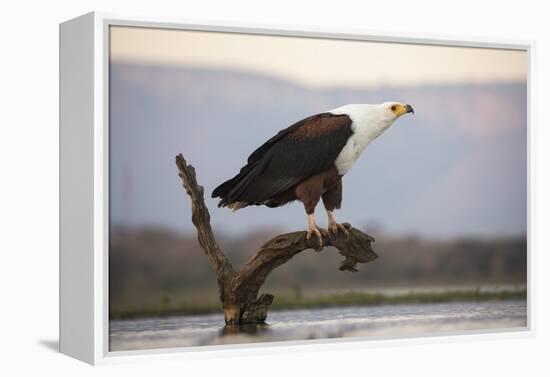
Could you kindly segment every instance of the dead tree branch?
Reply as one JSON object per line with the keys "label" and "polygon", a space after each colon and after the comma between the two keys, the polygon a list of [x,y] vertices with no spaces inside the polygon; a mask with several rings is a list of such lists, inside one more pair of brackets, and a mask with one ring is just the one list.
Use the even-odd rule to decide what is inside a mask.
{"label": "dead tree branch", "polygon": [[[222,252],[215,239],[210,223],[210,215],[204,201],[204,190],[202,186],[198,185],[194,167],[188,164],[180,153],[176,158],[176,164],[184,187],[192,202],[192,221],[197,230],[199,243],[209,259],[211,266],[217,275],[220,295],[220,299],[223,305],[226,324],[260,323],[265,321],[268,308],[274,297],[270,294],[263,294],[258,297],[259,290],[272,270],[285,263],[298,253],[307,249],[313,249],[317,246],[314,240],[307,240],[305,231],[281,234],[266,242],[260,249],[243,267],[240,271],[235,271],[228,259]],[[378,257],[371,247],[374,238],[352,227],[348,236],[340,232],[336,235],[324,236],[323,242],[324,246],[334,246],[345,258],[338,269],[356,272],[357,263],[369,263]]]}

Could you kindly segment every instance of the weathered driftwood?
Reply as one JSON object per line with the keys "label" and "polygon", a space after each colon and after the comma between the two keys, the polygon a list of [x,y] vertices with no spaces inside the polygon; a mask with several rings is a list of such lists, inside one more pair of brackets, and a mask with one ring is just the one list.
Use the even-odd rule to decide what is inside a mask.
{"label": "weathered driftwood", "polygon": [[[315,249],[318,241],[314,238],[307,240],[305,231],[295,232],[278,235],[261,246],[260,250],[246,263],[240,271],[235,271],[227,257],[223,253],[216,241],[210,223],[210,215],[204,201],[204,190],[202,186],[198,185],[194,168],[186,162],[181,154],[176,157],[176,163],[183,185],[191,199],[192,207],[192,221],[197,230],[199,243],[207,256],[213,269],[217,275],[220,297],[223,307],[226,324],[263,323],[267,316],[268,307],[273,303],[274,296],[270,294],[262,294],[258,296],[259,291],[269,273],[277,267],[285,263],[298,253],[307,249]],[[334,246],[345,259],[340,265],[339,269],[355,272],[357,263],[367,263],[377,258],[377,254],[373,250],[371,245],[374,239],[370,236],[350,226],[349,236],[339,232],[335,235],[325,234],[323,238],[323,246]]]}

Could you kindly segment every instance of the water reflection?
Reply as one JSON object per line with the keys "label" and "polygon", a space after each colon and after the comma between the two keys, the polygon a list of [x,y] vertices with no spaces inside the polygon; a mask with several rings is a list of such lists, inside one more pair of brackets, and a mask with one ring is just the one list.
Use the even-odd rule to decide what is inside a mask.
{"label": "water reflection", "polygon": [[259,335],[269,335],[270,331],[270,325],[265,323],[261,324],[254,324],[232,325],[225,325],[220,331],[220,336],[228,336],[242,334],[250,335],[254,336]]}

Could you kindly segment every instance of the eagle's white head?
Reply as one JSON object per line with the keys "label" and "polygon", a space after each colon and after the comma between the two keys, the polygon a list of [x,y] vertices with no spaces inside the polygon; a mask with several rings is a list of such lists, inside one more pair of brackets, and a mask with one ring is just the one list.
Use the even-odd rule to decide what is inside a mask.
{"label": "eagle's white head", "polygon": [[415,113],[411,105],[393,101],[379,104],[352,104],[344,106],[328,111],[333,114],[347,114],[352,121],[352,126],[353,134],[344,148],[336,160],[335,164],[340,174],[345,174],[351,167],[369,143],[379,136],[397,120],[401,116],[408,113]]}
{"label": "eagle's white head", "polygon": [[397,102],[385,102],[378,105],[372,105],[372,111],[379,114],[378,115],[382,121],[382,119],[392,122],[401,116],[408,113],[414,113],[414,109],[409,104],[405,104]]}
{"label": "eagle's white head", "polygon": [[331,114],[345,114],[349,116],[353,122],[352,126],[355,133],[367,134],[374,138],[380,135],[386,129],[397,119],[401,116],[408,113],[415,113],[411,105],[392,101],[379,104],[355,104],[345,105],[329,111]]}

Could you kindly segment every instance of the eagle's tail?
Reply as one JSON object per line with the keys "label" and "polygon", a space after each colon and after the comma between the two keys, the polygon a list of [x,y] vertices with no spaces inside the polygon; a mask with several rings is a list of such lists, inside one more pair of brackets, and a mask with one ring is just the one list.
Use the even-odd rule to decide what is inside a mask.
{"label": "eagle's tail", "polygon": [[212,198],[220,197],[221,199],[217,207],[228,207],[235,211],[251,204],[253,204],[246,201],[240,200],[240,196],[246,189],[257,174],[257,166],[253,165],[246,165],[235,177],[223,183],[213,190],[212,194]]}

